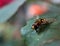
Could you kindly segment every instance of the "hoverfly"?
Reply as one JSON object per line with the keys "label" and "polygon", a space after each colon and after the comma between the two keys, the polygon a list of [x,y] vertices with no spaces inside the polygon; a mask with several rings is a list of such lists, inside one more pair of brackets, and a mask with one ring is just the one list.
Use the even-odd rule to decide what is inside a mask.
{"label": "hoverfly", "polygon": [[45,27],[50,24],[49,23],[46,19],[42,19],[40,18],[36,20],[32,26],[32,29],[36,31],[38,34],[44,31]]}

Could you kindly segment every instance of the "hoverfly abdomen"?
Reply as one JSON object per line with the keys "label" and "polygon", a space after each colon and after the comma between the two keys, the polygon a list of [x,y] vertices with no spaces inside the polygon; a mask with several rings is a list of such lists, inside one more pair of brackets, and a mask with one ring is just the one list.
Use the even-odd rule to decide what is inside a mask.
{"label": "hoverfly abdomen", "polygon": [[36,30],[39,26],[39,24],[38,23],[34,23],[32,26],[32,29]]}

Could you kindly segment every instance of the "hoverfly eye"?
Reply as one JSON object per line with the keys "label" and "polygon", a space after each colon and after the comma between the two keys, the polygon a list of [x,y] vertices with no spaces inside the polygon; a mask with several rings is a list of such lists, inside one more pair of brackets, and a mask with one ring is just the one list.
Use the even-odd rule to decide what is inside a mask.
{"label": "hoverfly eye", "polygon": [[43,20],[46,21],[46,19]]}
{"label": "hoverfly eye", "polygon": [[46,20],[47,19],[42,19],[42,22],[45,22]]}

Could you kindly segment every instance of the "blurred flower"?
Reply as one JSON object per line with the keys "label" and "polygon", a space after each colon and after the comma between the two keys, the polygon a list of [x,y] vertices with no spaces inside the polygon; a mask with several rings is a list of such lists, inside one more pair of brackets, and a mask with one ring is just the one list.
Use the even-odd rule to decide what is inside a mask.
{"label": "blurred flower", "polygon": [[44,3],[40,5],[36,4],[33,4],[28,7],[27,13],[27,17],[28,19],[33,17],[34,16],[42,15],[43,14],[47,12],[48,10],[47,4],[45,3]]}
{"label": "blurred flower", "polygon": [[0,0],[0,8],[12,2],[14,0]]}

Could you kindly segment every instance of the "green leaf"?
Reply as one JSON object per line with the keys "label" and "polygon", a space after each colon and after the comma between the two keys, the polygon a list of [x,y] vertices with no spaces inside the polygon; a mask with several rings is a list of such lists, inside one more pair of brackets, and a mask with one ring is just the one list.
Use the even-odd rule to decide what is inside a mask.
{"label": "green leaf", "polygon": [[[27,46],[42,46],[43,45],[43,46],[47,46],[48,45],[48,46],[58,46],[58,44],[57,43],[55,44],[54,41],[57,42],[57,40],[59,40],[60,39],[60,14],[59,13],[53,13],[53,12],[50,12],[40,16],[39,16],[39,18],[46,18],[46,19],[52,18],[57,20],[52,23],[52,24],[51,23],[49,27],[46,28],[46,30],[43,31],[42,33],[39,34],[39,35],[34,30],[31,29],[32,25],[36,21],[36,18],[33,18],[27,22],[27,25],[21,29],[21,33],[22,35],[25,38],[25,41]],[[55,40],[56,40],[56,41]],[[59,41],[60,42],[60,41]],[[46,43],[47,43],[47,44]],[[51,43],[51,44],[50,43]],[[45,45],[46,44],[46,45]]]}

